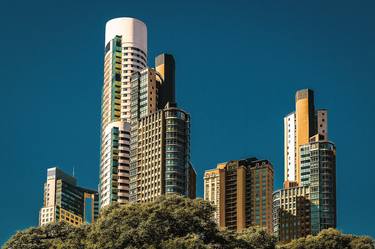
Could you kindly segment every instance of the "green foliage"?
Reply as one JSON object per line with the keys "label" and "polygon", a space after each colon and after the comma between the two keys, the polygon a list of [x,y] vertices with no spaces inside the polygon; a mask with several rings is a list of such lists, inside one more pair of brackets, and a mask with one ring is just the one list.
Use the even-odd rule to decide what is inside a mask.
{"label": "green foliage", "polygon": [[333,229],[324,230],[317,236],[310,236],[293,241],[285,245],[276,246],[275,238],[264,231],[256,228],[250,228],[238,233],[226,230],[220,231],[213,220],[213,208],[209,203],[199,199],[193,200],[178,196],[162,196],[158,201],[151,203],[137,203],[122,205],[115,204],[103,210],[99,219],[93,224],[76,227],[63,223],[52,224],[36,228],[30,228],[17,233],[4,245],[2,249],[173,249],[177,248],[182,249],[303,249],[375,249],[373,239],[366,237],[357,237],[350,235],[344,235]]}
{"label": "green foliage", "polygon": [[184,249],[208,249],[213,247],[205,244],[202,239],[201,239],[195,234],[190,234],[184,237],[180,237],[163,241],[161,245],[161,248],[168,249],[177,249],[175,248]]}
{"label": "green foliage", "polygon": [[218,232],[216,225],[212,218],[213,207],[206,202],[201,200],[191,200],[187,198],[172,196],[164,197],[153,203],[139,203],[123,205],[124,206],[114,205],[104,210],[102,215],[96,223],[92,227],[88,234],[89,248],[96,249],[121,249],[129,247],[142,248],[148,248],[152,245],[158,248],[166,241],[171,241],[168,243],[179,243],[182,241],[175,238],[185,238],[185,240],[196,238],[195,241],[201,241],[206,244],[214,240]]}
{"label": "green foliage", "polygon": [[279,247],[281,249],[375,249],[374,240],[368,237],[359,237],[351,235],[347,235],[343,234],[337,230],[331,228],[322,231],[316,236],[307,236],[306,238],[302,238],[294,240],[289,243]]}
{"label": "green foliage", "polygon": [[83,238],[84,240],[87,228],[86,226],[74,227],[66,223],[57,223],[35,228],[30,228],[20,232],[17,232],[2,248],[16,249],[20,248],[25,249],[63,249],[81,249],[85,248]]}
{"label": "green foliage", "polygon": [[270,235],[264,230],[257,228],[253,227],[255,228],[250,228],[245,230],[238,234],[237,239],[241,241],[245,244],[244,248],[268,249],[274,249],[275,247],[276,242],[276,238]]}

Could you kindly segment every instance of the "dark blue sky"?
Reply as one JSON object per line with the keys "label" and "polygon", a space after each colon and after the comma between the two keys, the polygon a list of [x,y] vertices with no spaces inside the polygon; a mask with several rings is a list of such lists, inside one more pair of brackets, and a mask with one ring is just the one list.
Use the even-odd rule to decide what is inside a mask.
{"label": "dark blue sky", "polygon": [[246,0],[226,1],[37,1],[17,1],[3,0],[0,9],[0,83],[1,129],[0,150],[0,197],[0,245],[15,231],[37,224],[39,210],[42,204],[42,194],[47,168],[56,165],[69,172],[74,168],[80,184],[95,189],[98,182],[100,127],[100,111],[103,67],[104,25],[108,19],[121,16],[131,16],[143,20],[148,27],[149,64],[153,66],[153,58],[160,52],[171,52],[176,58],[177,102],[192,115],[192,160],[198,174],[198,196],[203,194],[202,178],[204,170],[215,167],[218,162],[252,156],[272,160],[275,170],[275,188],[281,187],[283,179],[283,116],[294,110],[294,94],[297,89],[309,87],[315,90],[317,108],[327,108],[329,112],[329,127],[330,139],[337,144],[337,174],[338,228],[347,233],[375,235],[374,195],[375,185],[375,164],[373,159],[375,135],[374,99],[375,81],[375,1],[250,1]]}

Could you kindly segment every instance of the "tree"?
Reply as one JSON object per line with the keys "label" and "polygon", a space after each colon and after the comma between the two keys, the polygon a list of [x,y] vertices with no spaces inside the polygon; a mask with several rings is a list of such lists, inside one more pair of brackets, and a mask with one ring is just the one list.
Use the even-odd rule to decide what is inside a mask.
{"label": "tree", "polygon": [[208,249],[213,248],[213,245],[206,245],[203,241],[203,240],[199,238],[196,234],[190,234],[184,237],[179,237],[174,239],[170,239],[162,242],[161,247],[161,248],[168,249],[177,249],[175,248],[184,249]]}
{"label": "tree", "polygon": [[276,244],[276,238],[270,235],[264,230],[257,227],[252,227],[243,231],[237,235],[237,239],[244,242],[244,244],[246,248],[267,249],[274,249]]}
{"label": "tree", "polygon": [[353,249],[373,249],[375,248],[374,244],[374,240],[373,240],[369,237],[363,236],[361,237],[354,237],[350,243],[350,247]]}
{"label": "tree", "polygon": [[59,223],[56,223],[36,228],[30,228],[20,232],[17,232],[2,248],[9,249],[48,249],[58,249],[62,248],[67,249],[79,249],[84,248],[84,242],[87,226],[75,227],[63,222]]}
{"label": "tree", "polygon": [[[239,233],[228,230],[219,230],[213,218],[214,208],[207,202],[199,199],[193,200],[179,196],[168,195],[160,197],[157,201],[150,203],[134,203],[122,205],[116,204],[102,210],[100,217],[94,224],[76,227],[65,223],[58,223],[36,228],[30,228],[17,233],[4,245],[2,249],[172,249],[176,248],[185,249],[276,249],[276,239],[260,228],[249,228]],[[295,240],[285,245],[278,245],[277,249],[374,249],[374,241],[368,237],[360,237],[349,235],[345,235],[334,229],[329,229],[323,231],[316,236],[309,236]]]}
{"label": "tree", "polygon": [[160,248],[165,241],[170,241],[167,243],[177,243],[176,238],[185,238],[189,237],[207,244],[214,242],[217,237],[218,231],[217,227],[212,217],[213,213],[213,208],[209,203],[199,199],[192,200],[178,196],[172,196],[169,195],[160,197],[158,201],[151,203],[140,203],[128,204],[121,206],[115,204],[104,210],[102,215],[92,227],[88,235],[89,246],[87,248],[94,249],[105,248],[112,249],[121,249],[129,247],[146,248],[153,244],[156,248]]}
{"label": "tree", "polygon": [[375,249],[374,242],[371,238],[367,237],[359,237],[351,235],[345,235],[335,229],[332,228],[321,231],[317,236],[307,236],[306,238],[302,238],[294,240],[287,244],[283,245],[278,248],[282,249]]}

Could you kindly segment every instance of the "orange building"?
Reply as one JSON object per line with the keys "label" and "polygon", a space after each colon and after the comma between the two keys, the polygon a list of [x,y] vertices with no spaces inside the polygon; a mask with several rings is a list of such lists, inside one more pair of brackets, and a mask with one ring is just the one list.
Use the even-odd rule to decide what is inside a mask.
{"label": "orange building", "polygon": [[251,226],[258,226],[263,228],[270,233],[272,233],[272,203],[273,181],[273,167],[268,160],[259,160],[255,158],[248,158],[241,160],[235,160],[219,164],[216,169],[206,171],[204,177],[204,199],[211,202],[216,208],[215,218],[220,228],[227,228],[233,230],[240,231]]}

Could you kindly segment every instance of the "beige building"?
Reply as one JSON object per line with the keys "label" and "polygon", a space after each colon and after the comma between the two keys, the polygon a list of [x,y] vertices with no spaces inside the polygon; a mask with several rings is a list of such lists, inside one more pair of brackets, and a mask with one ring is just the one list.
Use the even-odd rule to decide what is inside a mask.
{"label": "beige building", "polygon": [[223,207],[223,203],[221,204],[220,205],[220,200],[224,201],[224,197],[223,194],[225,193],[223,187],[224,189],[225,175],[225,164],[218,164],[217,168],[215,169],[210,170],[206,170],[204,176],[204,199],[210,201],[211,203],[215,208],[214,217],[217,224],[220,224],[220,211],[221,213],[220,207]]}
{"label": "beige building", "polygon": [[311,234],[311,222],[310,215],[311,217],[310,200],[310,186],[302,186],[300,187],[293,187],[285,189],[278,190],[273,193],[273,232],[276,237],[281,241],[288,241]]}
{"label": "beige building", "polygon": [[168,54],[162,54],[157,56],[155,61],[156,69],[148,68],[136,73],[131,76],[131,133],[130,156],[130,201],[146,202],[155,200],[158,196],[165,194],[179,194],[195,198],[195,172],[190,163],[190,118],[189,114],[178,108],[174,100],[174,66],[175,68],[173,56]]}
{"label": "beige building", "polygon": [[131,192],[135,197],[132,201],[146,202],[155,200],[159,196],[165,194],[179,194],[188,196],[194,198],[196,192],[191,190],[195,188],[195,172],[190,165],[189,156],[189,145],[190,119],[188,114],[172,105],[168,105],[163,109],[150,114],[142,118],[137,121],[136,132],[131,133],[137,136],[132,142],[132,153],[131,162],[135,169],[134,185],[137,191]]}

